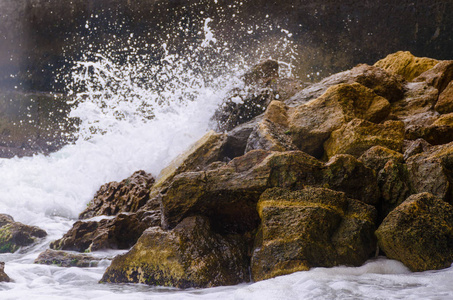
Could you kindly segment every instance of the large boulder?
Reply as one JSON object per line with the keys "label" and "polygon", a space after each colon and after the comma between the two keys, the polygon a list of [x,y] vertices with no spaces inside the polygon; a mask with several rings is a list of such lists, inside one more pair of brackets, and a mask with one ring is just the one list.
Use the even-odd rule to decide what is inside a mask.
{"label": "large boulder", "polygon": [[111,265],[106,271],[100,282],[129,283],[143,283],[152,285],[171,286],[179,288],[208,287],[223,285],[231,285],[249,281],[250,276],[248,268],[247,246],[241,239],[235,236],[229,236],[225,237],[212,231],[209,221],[204,217],[193,216],[185,219],[171,231],[165,231],[158,227],[153,227],[146,230],[132,249],[128,253],[115,257]]}
{"label": "large boulder", "polygon": [[453,262],[453,207],[447,203],[428,193],[423,193],[414,195],[410,197],[390,213],[384,220],[376,232],[378,240],[379,246],[385,253],[387,257],[398,260],[402,262],[413,271],[422,271],[446,268],[451,266]]}
{"label": "large boulder", "polygon": [[410,181],[416,193],[428,192],[445,201],[450,201],[453,199],[452,195],[452,191],[451,173],[453,169],[453,143],[449,143],[449,144],[431,147],[426,151],[413,156],[409,157],[407,161],[407,165]]}
{"label": "large boulder", "polygon": [[50,248],[56,250],[70,250],[82,252],[109,249],[129,249],[137,240],[141,235],[144,230],[152,226],[156,226],[160,224],[160,213],[153,211],[145,212],[122,214],[117,215],[113,218],[106,218],[99,221],[77,221],[73,226],[61,239],[54,241],[50,244]]}
{"label": "large boulder", "polygon": [[354,119],[333,132],[328,140],[324,144],[327,157],[331,157],[337,154],[350,154],[357,157],[361,156],[367,150],[374,146],[382,146],[394,151],[401,152],[404,138],[404,126],[403,122],[397,121],[387,121],[382,124],[377,124],[363,120],[358,119]]}
{"label": "large boulder", "polygon": [[376,94],[370,89],[358,83],[351,84],[341,84],[330,87],[321,97],[306,104],[296,107],[289,116],[289,131],[294,143],[299,149],[316,157],[321,157],[323,153],[323,144],[329,137],[332,131],[338,129],[344,124],[355,118],[359,118],[373,122],[379,122],[385,119],[390,111],[390,104],[386,99]]}
{"label": "large boulder", "polygon": [[87,207],[79,216],[80,219],[86,219],[101,215],[112,216],[126,212],[136,212],[149,201],[149,192],[154,182],[154,176],[141,170],[134,172],[134,174],[120,182],[111,182],[103,185],[96,193],[93,200],[91,200]]}
{"label": "large boulder", "polygon": [[374,66],[379,67],[393,74],[400,75],[404,77],[407,81],[411,81],[417,77],[424,72],[433,68],[440,61],[433,59],[424,57],[420,58],[413,55],[408,51],[400,51],[395,53],[391,54],[375,63]]}
{"label": "large boulder", "polygon": [[438,100],[435,106],[435,110],[440,113],[444,114],[453,112],[453,79],[439,96]]}
{"label": "large boulder", "polygon": [[83,268],[90,267],[97,267],[101,259],[92,256],[87,254],[77,254],[64,251],[59,251],[48,249],[40,254],[35,260],[34,263],[36,264],[55,265],[61,267],[79,267]]}
{"label": "large boulder", "polygon": [[306,187],[302,190],[292,192],[288,190],[279,188],[270,189],[263,193],[258,204],[258,209],[261,219],[261,226],[255,241],[255,248],[252,258],[251,267],[253,279],[257,281],[308,269],[315,267],[331,267],[341,265],[360,266],[376,252],[376,240],[374,235],[376,216],[376,210],[371,206],[356,200],[349,199],[343,193],[321,188]]}
{"label": "large boulder", "polygon": [[35,226],[29,226],[15,221],[11,216],[4,214],[0,214],[0,253],[12,253],[16,251],[21,247],[28,246],[34,243],[48,234],[43,230]]}

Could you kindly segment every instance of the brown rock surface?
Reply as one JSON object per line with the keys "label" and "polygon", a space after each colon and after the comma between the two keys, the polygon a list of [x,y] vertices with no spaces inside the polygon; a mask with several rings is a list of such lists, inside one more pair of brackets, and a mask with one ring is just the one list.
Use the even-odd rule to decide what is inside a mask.
{"label": "brown rock surface", "polygon": [[35,226],[29,226],[15,221],[11,216],[4,214],[0,214],[0,253],[12,253],[16,251],[21,247],[28,246],[36,242],[40,238],[44,238],[47,234],[45,231]]}
{"label": "brown rock surface", "polygon": [[100,258],[96,258],[90,255],[84,254],[76,254],[64,251],[58,251],[47,249],[46,251],[42,252],[34,262],[36,264],[54,265],[62,267],[79,267],[83,268],[90,267],[97,267],[100,260]]}
{"label": "brown rock surface", "polygon": [[435,110],[440,113],[444,114],[453,112],[453,79],[439,96],[438,100],[435,106]]}
{"label": "brown rock surface", "polygon": [[10,282],[11,280],[9,276],[4,272],[5,263],[4,262],[0,262],[0,282]]}

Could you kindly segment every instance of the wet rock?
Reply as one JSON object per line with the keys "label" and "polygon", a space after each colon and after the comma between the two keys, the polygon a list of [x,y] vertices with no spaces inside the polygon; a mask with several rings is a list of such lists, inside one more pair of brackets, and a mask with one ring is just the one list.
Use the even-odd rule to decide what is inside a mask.
{"label": "wet rock", "polygon": [[407,161],[409,176],[411,183],[416,193],[420,193],[427,192],[431,193],[437,197],[448,202],[452,200],[451,181],[451,173],[453,169],[453,143],[439,146],[434,146],[422,153],[410,157]]}
{"label": "wet rock", "polygon": [[416,57],[412,55],[409,51],[400,51],[389,55],[385,58],[380,60],[373,65],[379,67],[391,73],[403,76],[406,80],[411,81],[417,77],[424,72],[431,69],[440,62],[434,59],[423,57]]}
{"label": "wet rock", "polygon": [[236,157],[244,155],[247,144],[247,141],[250,135],[258,123],[258,120],[252,120],[252,121],[242,124],[238,126],[229,132],[227,134],[227,139],[224,148],[224,154],[228,159],[232,159]]}
{"label": "wet rock", "polygon": [[249,281],[248,261],[245,243],[235,236],[222,236],[212,231],[209,222],[206,218],[196,216],[185,219],[171,231],[165,231],[158,227],[153,227],[146,230],[132,249],[126,254],[115,257],[111,265],[106,271],[100,282],[131,283],[143,283],[152,285],[171,286],[179,288],[208,287],[223,285],[231,285]]}
{"label": "wet rock", "polygon": [[0,282],[10,282],[11,280],[9,276],[4,272],[5,263],[4,262],[0,262]]}
{"label": "wet rock", "polygon": [[289,130],[294,143],[299,149],[316,157],[321,157],[323,153],[323,144],[329,137],[331,132],[339,128],[344,124],[355,118],[360,118],[374,122],[380,122],[387,116],[390,110],[390,104],[386,99],[377,95],[371,90],[357,83],[351,84],[342,84],[331,87],[321,97],[306,104],[296,107],[289,117]]}
{"label": "wet rock", "polygon": [[327,157],[331,157],[337,154],[349,154],[358,157],[373,146],[382,146],[394,151],[401,152],[403,144],[404,134],[404,124],[399,121],[387,121],[382,124],[375,124],[364,120],[354,119],[337,130],[334,131],[324,145]]}
{"label": "wet rock", "polygon": [[359,200],[367,204],[375,205],[378,203],[380,195],[375,172],[367,167],[353,156],[341,154],[342,155],[335,155],[326,163],[323,177],[325,182],[323,186],[336,191],[341,191],[346,193],[348,197]]}
{"label": "wet rock", "polygon": [[255,248],[252,258],[251,267],[253,279],[257,281],[308,269],[315,267],[331,267],[339,265],[357,266],[363,264],[376,250],[376,240],[374,236],[376,211],[372,206],[347,198],[344,193],[321,188],[306,187],[302,190],[292,192],[285,189],[277,188],[267,190],[261,197],[258,204],[258,209],[261,219],[261,226],[255,241]]}
{"label": "wet rock", "polygon": [[96,193],[93,200],[91,200],[86,209],[79,215],[79,219],[87,219],[100,215],[113,216],[125,212],[136,212],[149,201],[149,192],[155,180],[152,175],[141,170],[134,172],[134,174],[120,182],[113,182],[103,185]]}
{"label": "wet rock", "polygon": [[4,214],[0,214],[0,253],[12,253],[16,251],[22,247],[28,246],[34,243],[40,238],[44,238],[47,234],[45,231],[35,226],[29,226],[15,221],[11,216]]}
{"label": "wet rock", "polygon": [[406,165],[391,158],[380,171],[378,175],[378,183],[381,194],[381,200],[379,208],[379,211],[382,218],[386,216],[396,207],[409,197],[410,195],[415,193],[415,192],[410,183],[408,170]]}
{"label": "wet rock", "polygon": [[84,254],[76,254],[64,251],[58,251],[47,249],[46,251],[42,252],[34,262],[36,264],[54,265],[62,267],[79,267],[83,268],[90,267],[97,267],[100,260],[100,258],[96,258],[90,255]]}
{"label": "wet rock", "polygon": [[453,207],[447,203],[428,193],[423,193],[411,196],[387,216],[377,230],[376,234],[380,248],[384,251],[387,257],[398,260],[402,262],[413,271],[420,271],[440,269],[450,267],[453,261]]}
{"label": "wet rock", "polygon": [[62,238],[51,243],[50,248],[56,250],[71,250],[80,252],[101,250],[104,249],[127,249],[134,245],[137,240],[145,229],[160,224],[160,212],[156,211],[145,212],[126,214],[120,214],[113,218],[108,218],[97,221],[77,221],[73,226]]}
{"label": "wet rock", "polygon": [[440,113],[444,114],[449,113],[453,113],[453,79],[439,96],[438,100],[435,106],[435,110]]}
{"label": "wet rock", "polygon": [[435,88],[441,93],[444,91],[447,86],[453,79],[453,60],[447,60],[445,61],[441,61],[437,64],[431,69],[422,73],[418,77],[414,79],[415,82],[422,81],[426,82]]}
{"label": "wet rock", "polygon": [[374,170],[377,172],[381,170],[389,160],[394,160],[395,162],[402,163],[403,161],[403,155],[400,153],[381,146],[373,146],[362,154],[358,159],[363,162],[365,166]]}
{"label": "wet rock", "polygon": [[355,82],[359,83],[375,92],[376,94],[385,98],[390,102],[394,102],[403,98],[405,89],[404,84],[404,79],[400,76],[393,75],[380,68],[364,64],[360,64],[352,69],[332,75],[322,80],[318,83],[313,84],[303,89],[288,100],[284,102],[290,106],[297,106],[319,97],[326,92],[329,87],[340,84],[351,84]]}
{"label": "wet rock", "polygon": [[404,160],[408,160],[409,158],[410,157],[423,152],[427,151],[432,145],[427,142],[423,139],[416,139],[415,141],[411,141],[404,152],[404,157],[403,155]]}

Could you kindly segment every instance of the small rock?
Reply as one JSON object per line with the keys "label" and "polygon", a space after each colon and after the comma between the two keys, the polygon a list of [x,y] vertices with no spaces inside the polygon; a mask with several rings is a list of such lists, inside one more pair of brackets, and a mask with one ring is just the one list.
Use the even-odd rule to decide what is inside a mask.
{"label": "small rock", "polygon": [[5,263],[4,262],[0,262],[0,282],[11,282],[11,280],[9,276],[4,272]]}
{"label": "small rock", "polygon": [[410,141],[410,143],[404,152],[404,156],[403,157],[405,161],[409,159],[410,157],[423,152],[427,151],[432,145],[423,139],[419,138],[421,139],[417,139],[414,141]]}
{"label": "small rock", "polygon": [[395,162],[402,163],[403,161],[403,155],[400,153],[381,146],[373,146],[362,154],[358,159],[363,162],[365,166],[374,170],[377,172],[381,170],[389,160],[394,160]]}
{"label": "small rock", "polygon": [[47,249],[46,251],[42,252],[34,262],[35,264],[56,265],[62,267],[79,267],[83,268],[90,267],[96,267],[101,259],[100,258],[96,258],[90,255],[84,254],[77,254],[71,253],[64,251],[58,251]]}
{"label": "small rock", "polygon": [[435,106],[435,110],[440,113],[444,114],[453,112],[453,81],[451,81],[445,89],[439,96],[438,100]]}
{"label": "small rock", "polygon": [[403,263],[413,271],[422,271],[440,269],[450,267],[453,261],[453,207],[445,202],[428,193],[421,193],[410,197],[390,213],[384,220],[376,232],[380,248],[384,251],[387,257],[401,261]]}
{"label": "small rock", "polygon": [[11,216],[4,214],[0,214],[0,253],[12,253],[16,251],[21,247],[28,246],[36,242],[40,238],[44,238],[47,234],[45,231],[35,226],[29,226],[18,222],[14,222],[14,220]]}
{"label": "small rock", "polygon": [[428,82],[427,83],[435,88],[441,93],[444,91],[447,86],[453,79],[453,60],[448,60],[444,61],[441,61],[437,64],[431,69],[426,71],[418,76],[418,77],[414,79],[415,82],[420,81]]}

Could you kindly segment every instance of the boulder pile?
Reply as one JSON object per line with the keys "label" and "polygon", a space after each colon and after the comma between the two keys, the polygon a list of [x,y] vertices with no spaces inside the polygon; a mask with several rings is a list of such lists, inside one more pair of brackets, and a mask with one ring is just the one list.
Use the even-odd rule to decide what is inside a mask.
{"label": "boulder pile", "polygon": [[[233,102],[229,98],[214,116],[222,133],[210,132],[176,160],[154,180],[146,173],[135,174],[131,179],[102,187],[81,217],[111,215],[102,221],[80,220],[66,236],[52,244],[52,248],[82,251],[110,248],[132,248],[125,254],[115,257],[102,278],[102,282],[121,283],[142,283],[187,288],[237,284],[251,280],[258,281],[315,267],[356,266],[379,254],[401,261],[413,271],[431,270],[449,267],[453,262],[453,118],[453,62],[414,57],[410,52],[396,52],[377,62],[374,66],[360,65],[348,71],[336,74],[300,90],[289,90],[287,82],[278,77],[276,62],[266,62],[250,71],[261,73],[247,76],[254,86],[255,97],[243,97],[247,101]],[[265,108],[253,109],[254,102]]]}

